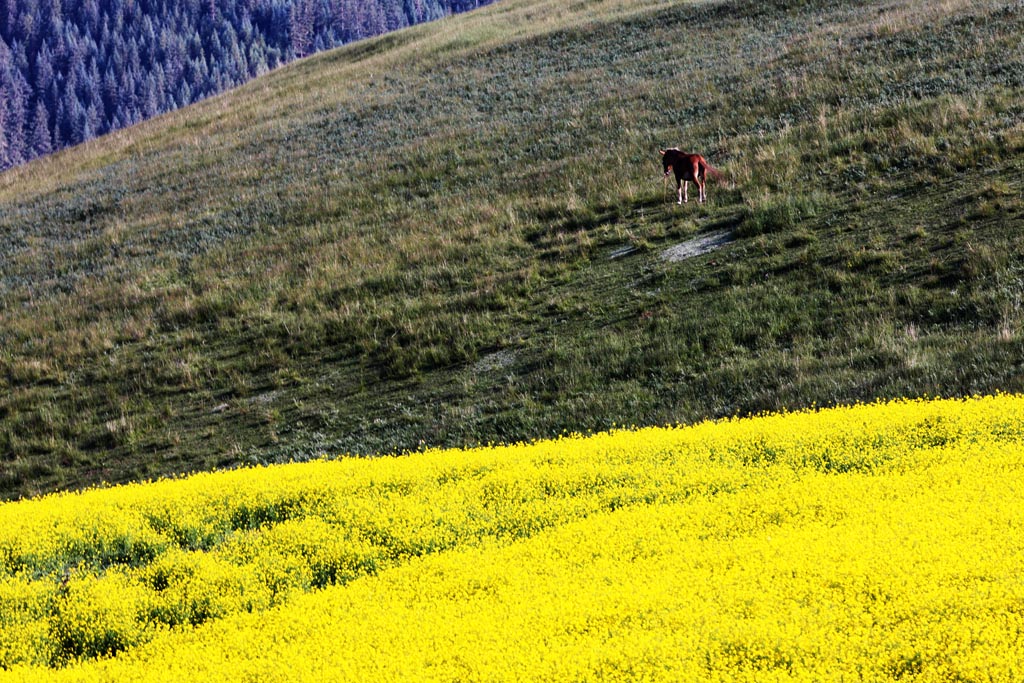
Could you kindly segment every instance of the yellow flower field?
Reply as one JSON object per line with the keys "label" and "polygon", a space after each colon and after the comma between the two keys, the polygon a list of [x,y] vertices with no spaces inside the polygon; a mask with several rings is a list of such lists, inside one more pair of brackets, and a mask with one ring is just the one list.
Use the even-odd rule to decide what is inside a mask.
{"label": "yellow flower field", "polygon": [[398,457],[336,460],[232,471],[0,505],[0,680],[117,681],[569,680],[760,681],[1024,681],[1024,396],[998,396],[963,400],[904,401],[699,424],[691,427],[634,429],[513,446],[429,452]]}

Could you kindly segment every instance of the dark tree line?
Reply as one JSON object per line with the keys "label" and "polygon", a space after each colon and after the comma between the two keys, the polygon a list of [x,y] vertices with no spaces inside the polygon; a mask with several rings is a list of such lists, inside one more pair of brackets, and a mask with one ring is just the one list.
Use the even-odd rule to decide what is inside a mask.
{"label": "dark tree line", "polygon": [[291,60],[339,45],[486,4],[492,0],[0,0],[0,170],[186,105],[246,81]]}

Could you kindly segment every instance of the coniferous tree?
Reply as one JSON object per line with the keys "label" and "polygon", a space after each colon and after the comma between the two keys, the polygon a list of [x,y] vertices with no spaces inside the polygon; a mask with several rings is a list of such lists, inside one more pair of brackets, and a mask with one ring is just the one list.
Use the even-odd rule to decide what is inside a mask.
{"label": "coniferous tree", "polygon": [[49,46],[48,42],[44,42],[40,50],[36,59],[35,76],[33,80],[34,90],[37,96],[46,92],[48,86],[54,79],[53,56]]}
{"label": "coniferous tree", "polygon": [[4,91],[3,101],[5,110],[4,119],[4,133],[6,140],[5,156],[7,165],[16,165],[25,161],[25,131],[26,111],[30,89],[21,74],[9,63],[4,73],[0,74],[0,90]]}
{"label": "coniferous tree", "polygon": [[12,165],[8,155],[8,137],[10,129],[7,124],[7,104],[8,98],[6,89],[3,83],[0,83],[0,168],[6,168]]}
{"label": "coniferous tree", "polygon": [[29,152],[32,157],[40,156],[48,154],[53,151],[52,139],[50,131],[49,117],[49,113],[43,100],[39,99],[37,102],[34,116],[33,116],[31,133],[29,140]]}
{"label": "coniferous tree", "polygon": [[[108,66],[104,74],[100,92],[103,105],[103,109],[108,120],[115,120],[118,102],[118,81],[113,66]],[[107,126],[109,130],[113,126]]]}
{"label": "coniferous tree", "polygon": [[314,8],[311,0],[296,0],[291,8],[289,21],[290,41],[290,46],[296,58],[303,57],[311,53],[313,44],[314,18]]}
{"label": "coniferous tree", "polygon": [[142,85],[140,92],[142,104],[142,112],[143,118],[150,118],[160,113],[159,91],[160,91],[155,74],[151,72],[146,78]]}

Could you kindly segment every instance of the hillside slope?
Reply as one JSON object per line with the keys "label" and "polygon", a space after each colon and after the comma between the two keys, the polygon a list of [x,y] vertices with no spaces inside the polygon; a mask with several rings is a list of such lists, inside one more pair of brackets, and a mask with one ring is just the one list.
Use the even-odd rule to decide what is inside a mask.
{"label": "hillside slope", "polygon": [[[1024,7],[1020,3],[912,0],[858,3],[593,1],[504,0],[495,6],[305,59],[232,92],[0,176],[0,493],[5,496],[269,460],[530,438],[630,423],[657,423],[889,396],[1023,389],[1024,209]],[[709,184],[709,204],[666,202],[657,149],[675,145],[706,153],[729,181]],[[678,261],[662,258],[665,249],[708,232],[728,241],[713,253]]]}

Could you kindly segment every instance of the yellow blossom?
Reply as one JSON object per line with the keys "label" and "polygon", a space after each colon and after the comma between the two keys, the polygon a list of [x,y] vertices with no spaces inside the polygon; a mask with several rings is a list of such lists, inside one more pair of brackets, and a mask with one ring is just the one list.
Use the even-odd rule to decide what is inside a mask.
{"label": "yellow blossom", "polygon": [[330,460],[193,476],[189,478],[59,495],[0,505],[0,681],[388,681],[518,680],[883,681],[1024,681],[1024,397],[1003,395],[962,400],[909,400],[661,428],[635,429],[516,445],[433,451],[398,457]]}

